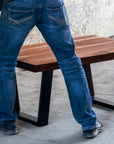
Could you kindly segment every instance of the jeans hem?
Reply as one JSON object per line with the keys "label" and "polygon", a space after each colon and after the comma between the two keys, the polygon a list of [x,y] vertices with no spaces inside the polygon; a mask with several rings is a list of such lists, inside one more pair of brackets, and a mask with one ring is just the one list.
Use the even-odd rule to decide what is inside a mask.
{"label": "jeans hem", "polygon": [[97,124],[97,121],[96,124],[94,124],[84,127],[81,128],[84,130],[89,130],[95,128],[96,128]]}

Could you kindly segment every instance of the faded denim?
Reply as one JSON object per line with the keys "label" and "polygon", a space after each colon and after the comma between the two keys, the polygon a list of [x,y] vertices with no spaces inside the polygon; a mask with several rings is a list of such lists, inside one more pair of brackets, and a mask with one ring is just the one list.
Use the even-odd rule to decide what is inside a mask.
{"label": "faded denim", "polygon": [[92,109],[92,101],[89,90],[84,70],[83,69],[80,58],[76,56],[74,42],[70,30],[69,22],[65,6],[63,0],[14,0],[6,4],[4,4],[0,18],[0,122],[8,120],[17,120],[17,114],[14,107],[16,92],[15,72],[15,68],[17,64],[17,60],[20,49],[27,35],[32,28],[36,25],[42,34],[44,38],[49,45],[56,57],[59,65],[61,69],[65,80],[68,93],[73,114],[76,121],[82,125],[82,129],[85,130],[90,129],[96,127],[97,117],[95,113]]}

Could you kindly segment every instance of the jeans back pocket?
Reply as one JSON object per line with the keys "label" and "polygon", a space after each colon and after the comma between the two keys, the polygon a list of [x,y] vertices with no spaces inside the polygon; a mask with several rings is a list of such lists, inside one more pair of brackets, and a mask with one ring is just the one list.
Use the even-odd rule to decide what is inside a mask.
{"label": "jeans back pocket", "polygon": [[9,23],[10,27],[15,29],[18,30],[23,30],[30,26],[32,23],[33,15],[34,11],[32,10],[27,9],[29,10],[26,9],[20,9],[16,8],[18,9],[14,8],[16,9],[12,8],[9,8],[8,11]]}
{"label": "jeans back pocket", "polygon": [[68,17],[67,14],[65,6],[64,5],[58,8],[52,9],[48,8],[48,12],[49,22],[52,27],[52,28],[57,29],[62,27],[66,27],[64,26],[69,25]]}

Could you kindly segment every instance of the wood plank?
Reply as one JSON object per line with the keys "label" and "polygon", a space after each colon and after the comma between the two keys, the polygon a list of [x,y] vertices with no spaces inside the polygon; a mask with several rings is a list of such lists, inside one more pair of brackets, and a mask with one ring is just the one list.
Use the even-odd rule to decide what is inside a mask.
{"label": "wood plank", "polygon": [[95,44],[100,45],[106,43],[113,43],[114,41],[112,40],[107,39],[103,38],[98,39],[97,37],[97,39],[93,39],[89,40],[78,41],[74,40],[76,47],[83,47],[84,46],[85,47],[91,45],[97,45]]}
{"label": "wood plank", "polygon": [[[27,49],[34,47],[40,46],[39,47],[47,45],[47,43],[45,42],[43,42],[41,43],[32,44],[28,45],[24,45],[22,48],[22,50]],[[88,39],[89,37],[91,39],[96,38],[100,38],[98,36],[92,35],[88,35],[90,36],[85,36],[81,37],[83,36],[77,37],[75,37],[74,40]]]}
{"label": "wood plank", "polygon": [[[106,50],[108,54],[110,49],[110,52],[114,52],[113,45],[114,45],[114,41],[113,43],[108,43],[104,44],[104,43],[101,45],[94,45],[90,46],[92,45],[83,48],[79,47],[81,48],[76,48],[76,52],[79,57],[87,57],[91,55],[92,56],[94,56],[103,53],[101,54],[105,53],[106,55]],[[42,53],[38,53],[35,51],[37,53],[33,54],[23,55],[19,57],[19,60],[26,60],[33,61],[33,60],[37,61],[41,59],[44,59],[49,57],[53,57],[53,52],[52,54],[51,50],[46,49],[45,53],[43,50]],[[112,46],[112,50],[111,48]],[[105,52],[104,50],[105,48]]]}
{"label": "wood plank", "polygon": [[82,54],[83,57],[88,57],[89,55],[93,56],[98,55],[102,53],[103,55],[103,53],[106,54],[107,52],[107,54],[111,52],[114,53],[114,43],[109,43],[111,44],[106,44],[98,45],[90,46],[83,48],[78,48],[77,47],[76,52],[80,58]]}
{"label": "wood plank", "polygon": [[27,56],[35,54],[35,55],[39,53],[40,54],[50,52],[48,53],[52,53],[51,49],[48,47],[42,48],[42,47],[39,49],[37,49],[37,47],[34,49],[25,51],[21,51],[19,55],[19,57],[23,56]]}
{"label": "wood plank", "polygon": [[86,36],[83,36],[75,37],[74,40],[78,40],[89,39],[94,38],[98,38],[98,36],[94,35],[90,35]]}
{"label": "wood plank", "polygon": [[43,55],[43,52],[40,56],[40,54],[36,54],[34,57],[34,55],[30,55],[27,59],[27,57],[22,57],[17,60],[26,61],[35,61],[33,60],[37,61],[41,59],[50,58],[55,57],[54,54],[46,53],[48,54],[44,53]]}
{"label": "wood plank", "polygon": [[[87,38],[80,37],[80,38],[78,37],[78,38],[74,38],[74,41],[77,42],[77,44],[78,44],[83,41],[84,42],[84,41],[88,41],[89,43],[92,43],[92,40],[94,40],[93,43],[96,41],[98,43],[98,42],[100,40],[100,41],[104,41],[105,42],[105,41],[114,41],[112,39],[107,39],[107,38],[99,38],[99,37],[95,37],[95,36],[90,37],[88,36]],[[47,47],[48,46],[46,43],[37,43],[37,44],[26,45],[22,47],[21,51],[25,51],[30,49],[36,49],[37,48],[37,49],[42,47],[43,48],[43,47]],[[98,39],[98,40],[97,39]],[[97,41],[96,40],[97,40]]]}
{"label": "wood plank", "polygon": [[[75,44],[76,48],[86,47],[87,46],[92,45],[90,46],[97,45],[101,45],[105,43],[109,43],[114,41],[107,39],[103,38],[99,38],[99,39],[84,40],[80,42],[77,42],[75,39]],[[24,49],[24,51],[22,47],[22,51],[21,49],[19,56],[26,55],[35,54],[36,56],[36,53],[44,53],[48,51],[52,51],[51,50],[48,45],[43,45],[41,46],[37,45],[39,46],[34,46],[34,48],[31,44],[31,48],[29,47],[28,49]]]}
{"label": "wood plank", "polygon": [[39,45],[39,47],[47,45],[47,43],[45,42],[41,43],[39,43],[27,45],[22,46],[22,50],[27,49],[34,47],[38,47]]}

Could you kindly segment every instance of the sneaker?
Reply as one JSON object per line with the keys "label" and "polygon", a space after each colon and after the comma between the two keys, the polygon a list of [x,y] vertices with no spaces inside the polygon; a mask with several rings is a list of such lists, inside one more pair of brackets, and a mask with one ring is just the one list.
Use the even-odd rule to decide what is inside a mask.
{"label": "sneaker", "polygon": [[83,137],[86,139],[93,138],[97,136],[97,135],[103,131],[103,124],[101,122],[97,122],[97,124],[96,128],[95,128],[88,130],[83,130]]}
{"label": "sneaker", "polygon": [[1,124],[0,125],[0,131],[4,132],[3,133],[3,134],[8,135],[14,135],[18,133],[18,130],[17,132],[15,121],[6,121]]}

